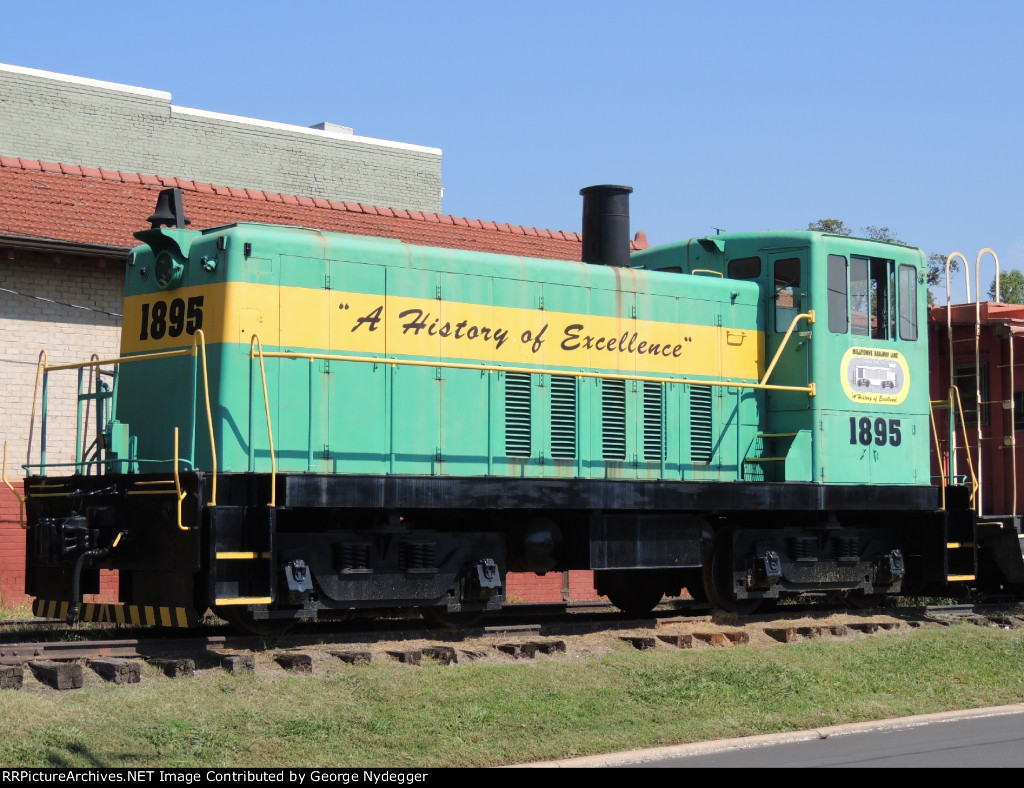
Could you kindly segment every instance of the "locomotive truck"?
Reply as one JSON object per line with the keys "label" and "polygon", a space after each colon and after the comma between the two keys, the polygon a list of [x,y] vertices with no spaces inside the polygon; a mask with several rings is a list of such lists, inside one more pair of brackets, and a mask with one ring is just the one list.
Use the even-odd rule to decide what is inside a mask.
{"label": "locomotive truck", "polygon": [[[682,589],[728,611],[748,611],[786,597],[822,593],[854,603],[885,596],[981,586],[985,548],[968,486],[931,477],[925,255],[914,247],[809,231],[719,234],[630,252],[628,186],[584,188],[581,263],[409,245],[396,240],[242,222],[199,230],[187,229],[180,191],[166,190],[127,261],[120,356],[40,368],[40,403],[62,373],[79,373],[78,406],[95,414],[72,467],[47,464],[43,420],[37,462],[25,467],[27,588],[38,615],[189,626],[210,609],[239,628],[263,633],[304,620],[417,609],[435,622],[467,621],[504,604],[506,573],[593,570],[597,591],[627,613],[643,613]],[[100,568],[118,570],[118,604],[83,604],[83,595],[97,592]]]}

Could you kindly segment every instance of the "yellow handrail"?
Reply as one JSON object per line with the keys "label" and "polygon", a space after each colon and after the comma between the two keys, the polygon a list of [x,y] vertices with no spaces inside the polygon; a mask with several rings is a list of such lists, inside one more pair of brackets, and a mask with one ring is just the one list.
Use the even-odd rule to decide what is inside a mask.
{"label": "yellow handrail", "polygon": [[[761,381],[762,385],[766,383],[788,343],[791,336],[799,320],[806,318],[809,324],[815,323],[815,311],[811,310],[808,312],[799,314],[794,317],[784,336],[782,341],[777,350]],[[815,386],[812,382],[811,387]]]}
{"label": "yellow handrail", "polygon": [[942,479],[941,490],[941,508],[946,509],[945,495],[946,483],[946,477],[943,473],[941,447],[934,415],[933,401],[929,400],[929,413],[933,436],[935,445],[936,459],[939,465],[940,475]]}
{"label": "yellow handrail", "polygon": [[[125,357],[118,357],[103,359],[91,359],[85,362],[78,362],[47,366],[45,372],[60,371],[82,368],[90,366],[99,366],[113,364],[123,364],[145,360],[190,355],[195,355],[196,351],[195,342],[191,347],[177,350],[161,351]],[[198,335],[202,331],[197,331]]]}
{"label": "yellow handrail", "polygon": [[484,364],[410,360],[405,359],[339,355],[285,351],[263,351],[264,358],[285,358],[383,364],[394,366],[412,366],[474,370],[478,371],[531,374],[543,374],[581,378],[604,379],[721,387],[802,392],[815,396],[816,385],[812,382],[807,386],[787,386],[727,380],[706,380],[691,378],[673,378],[661,376],[632,375],[617,373],[584,372],[562,369],[503,366]]}
{"label": "yellow handrail", "polygon": [[[205,403],[210,443],[213,481],[212,485],[210,506],[216,506],[217,486],[217,465],[216,452],[209,387],[207,359],[205,345],[205,333],[200,329],[196,329],[193,344],[188,348],[148,353],[125,357],[118,357],[99,359],[94,356],[89,361],[52,365],[47,364],[46,350],[41,351],[38,364],[29,431],[29,444],[26,465],[31,465],[31,439],[41,378],[44,373],[109,365],[130,363],[145,360],[175,357],[198,354],[202,360]],[[177,474],[178,449],[176,436],[175,451],[175,474]],[[175,433],[177,437],[177,427]]]}
{"label": "yellow handrail", "polygon": [[8,487],[17,499],[19,503],[19,524],[22,529],[28,529],[25,520],[25,498],[18,493],[7,478],[6,473],[7,449],[7,441],[5,441],[3,455],[2,480],[4,484]]}
{"label": "yellow handrail", "polygon": [[195,343],[194,348],[198,348],[201,354],[203,369],[203,380],[210,444],[213,480],[212,485],[210,506],[216,507],[217,489],[217,464],[214,432],[213,428],[208,379],[208,369],[205,345],[205,334],[200,328],[195,331]]}
{"label": "yellow handrail", "polygon": [[[958,387],[954,386],[950,389],[949,397],[950,401],[950,408],[953,412],[953,400],[954,394],[956,399],[956,411],[953,413],[959,413],[962,431],[966,442],[967,430],[960,396]],[[974,505],[979,486],[977,478],[975,475],[973,464],[968,446],[965,445],[965,451],[972,482],[972,491],[971,498],[972,506]],[[977,414],[979,419],[981,415],[979,410]]]}
{"label": "yellow handrail", "polygon": [[274,446],[266,376],[262,345],[258,335],[253,334],[250,345],[250,359],[258,352],[254,349],[259,346],[258,355],[260,366],[263,392],[267,422],[269,448],[272,471],[271,476],[271,499],[268,505],[273,508],[276,504],[276,460]]}
{"label": "yellow handrail", "polygon": [[36,405],[42,376],[46,369],[48,360],[46,351],[42,349],[37,362],[37,370],[35,382],[28,434],[26,465],[31,465],[31,448],[35,419]]}
{"label": "yellow handrail", "polygon": [[176,426],[174,429],[174,478],[176,498],[177,516],[177,525],[180,530],[186,531],[195,530],[192,528],[188,528],[182,524],[182,503],[187,494],[181,490],[178,465],[179,463],[179,430]]}

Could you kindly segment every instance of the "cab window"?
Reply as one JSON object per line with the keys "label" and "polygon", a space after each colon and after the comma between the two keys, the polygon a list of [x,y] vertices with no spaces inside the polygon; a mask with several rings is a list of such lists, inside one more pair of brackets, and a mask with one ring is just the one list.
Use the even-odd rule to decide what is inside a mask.
{"label": "cab window", "polygon": [[917,271],[914,266],[906,265],[899,265],[899,324],[900,338],[904,340],[917,340],[918,336],[917,305]]}
{"label": "cab window", "polygon": [[848,332],[849,326],[848,291],[848,265],[846,257],[842,255],[830,254],[827,261],[828,321],[828,327],[831,332],[844,334]]}
{"label": "cab window", "polygon": [[728,278],[745,280],[758,278],[761,274],[761,260],[758,256],[733,259],[728,262]]}
{"label": "cab window", "polygon": [[868,336],[874,339],[888,339],[895,336],[895,279],[894,262],[890,260],[851,255],[850,260],[850,306],[853,325],[853,334]]}
{"label": "cab window", "polygon": [[775,331],[784,333],[790,326],[793,320],[800,312],[801,303],[799,298],[800,280],[800,258],[789,258],[778,260],[774,264],[775,312]]}

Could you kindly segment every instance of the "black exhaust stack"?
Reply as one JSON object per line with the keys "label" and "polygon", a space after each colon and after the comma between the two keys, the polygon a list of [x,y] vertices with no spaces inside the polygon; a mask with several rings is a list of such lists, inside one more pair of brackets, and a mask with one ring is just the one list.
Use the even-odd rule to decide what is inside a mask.
{"label": "black exhaust stack", "polygon": [[600,185],[583,188],[580,193],[583,197],[582,262],[624,267],[629,265],[630,246],[629,223],[629,196],[633,187],[617,185]]}

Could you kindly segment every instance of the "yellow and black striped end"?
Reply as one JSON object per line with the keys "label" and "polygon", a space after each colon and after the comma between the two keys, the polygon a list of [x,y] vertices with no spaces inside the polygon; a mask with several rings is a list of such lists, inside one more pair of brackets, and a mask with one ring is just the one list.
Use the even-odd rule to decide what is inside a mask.
{"label": "yellow and black striped end", "polygon": [[[187,627],[194,626],[196,622],[194,617],[190,616],[186,608],[179,607],[84,603],[80,607],[77,620],[83,622],[125,624],[135,626]],[[35,617],[65,620],[71,605],[70,601],[34,599],[32,609]]]}

